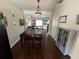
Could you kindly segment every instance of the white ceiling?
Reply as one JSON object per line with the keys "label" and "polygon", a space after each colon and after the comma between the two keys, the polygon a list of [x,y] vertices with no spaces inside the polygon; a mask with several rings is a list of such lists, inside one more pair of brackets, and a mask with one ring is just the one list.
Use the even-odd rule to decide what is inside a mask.
{"label": "white ceiling", "polygon": [[[24,10],[36,10],[37,4],[37,0],[12,0],[12,2]],[[53,8],[55,4],[56,0],[40,0],[40,5],[41,11],[51,11]]]}

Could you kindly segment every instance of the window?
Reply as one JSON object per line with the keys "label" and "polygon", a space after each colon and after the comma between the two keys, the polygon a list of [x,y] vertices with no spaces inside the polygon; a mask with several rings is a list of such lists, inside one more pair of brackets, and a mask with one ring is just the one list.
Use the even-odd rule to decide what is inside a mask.
{"label": "window", "polygon": [[43,21],[41,20],[36,20],[36,26],[42,26],[43,25]]}

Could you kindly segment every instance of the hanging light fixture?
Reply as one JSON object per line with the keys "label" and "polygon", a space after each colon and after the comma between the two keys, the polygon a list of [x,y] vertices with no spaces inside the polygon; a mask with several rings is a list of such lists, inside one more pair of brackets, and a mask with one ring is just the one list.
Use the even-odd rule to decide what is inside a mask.
{"label": "hanging light fixture", "polygon": [[41,15],[43,13],[40,12],[40,8],[39,4],[40,0],[37,0],[38,6],[37,7],[37,11],[34,13],[37,15]]}

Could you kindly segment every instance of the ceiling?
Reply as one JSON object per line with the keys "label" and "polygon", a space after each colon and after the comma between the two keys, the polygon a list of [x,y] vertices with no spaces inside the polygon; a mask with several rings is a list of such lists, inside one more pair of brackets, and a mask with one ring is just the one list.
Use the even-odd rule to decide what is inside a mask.
{"label": "ceiling", "polygon": [[[35,12],[37,5],[37,0],[12,0],[13,3],[16,4],[16,5],[24,10],[34,10]],[[51,11],[53,8],[55,4],[56,0],[40,0],[40,5],[39,3],[41,10],[42,11]]]}

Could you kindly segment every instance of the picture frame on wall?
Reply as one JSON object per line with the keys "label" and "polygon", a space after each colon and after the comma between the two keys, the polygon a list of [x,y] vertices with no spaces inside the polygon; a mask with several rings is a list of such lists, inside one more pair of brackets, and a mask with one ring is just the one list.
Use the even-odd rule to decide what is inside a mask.
{"label": "picture frame on wall", "polygon": [[65,16],[60,16],[59,19],[59,23],[66,23],[67,19],[67,15],[63,15]]}
{"label": "picture frame on wall", "polygon": [[26,25],[25,24],[25,23],[24,19],[19,19],[20,26]]}
{"label": "picture frame on wall", "polygon": [[3,15],[3,12],[0,12],[0,19],[3,19],[1,20],[2,22],[2,23],[5,27],[8,26],[7,17]]}
{"label": "picture frame on wall", "polygon": [[79,15],[78,13],[77,18],[76,24],[79,25]]}

